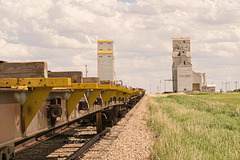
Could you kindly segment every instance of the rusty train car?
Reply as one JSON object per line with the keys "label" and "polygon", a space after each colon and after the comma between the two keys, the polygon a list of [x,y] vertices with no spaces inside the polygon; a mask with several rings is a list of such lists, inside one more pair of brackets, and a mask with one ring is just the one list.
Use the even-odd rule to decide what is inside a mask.
{"label": "rusty train car", "polygon": [[74,72],[49,72],[47,69],[47,62],[11,63],[3,62],[5,63],[0,63],[0,160],[7,160],[15,157],[15,147],[32,138],[36,138],[41,136],[48,132],[66,125],[83,120],[90,120],[96,123],[98,132],[100,132],[105,125],[111,126],[115,123],[117,118],[123,116],[129,108],[133,107],[143,96],[145,92],[145,89],[125,87],[122,84],[110,81],[99,81],[99,78],[95,77],[91,78],[83,78],[82,73],[78,71]]}

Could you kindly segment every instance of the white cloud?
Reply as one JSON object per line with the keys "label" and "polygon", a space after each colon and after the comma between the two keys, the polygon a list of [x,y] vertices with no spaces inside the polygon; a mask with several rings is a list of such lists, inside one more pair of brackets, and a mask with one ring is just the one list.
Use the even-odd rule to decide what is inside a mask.
{"label": "white cloud", "polygon": [[133,14],[148,15],[156,15],[157,13],[153,7],[149,5],[140,5],[133,4],[129,5],[127,10],[125,10],[126,13]]}
{"label": "white cloud", "polygon": [[[1,34],[0,37],[0,50],[1,60],[5,60],[4,61],[13,59],[17,59],[16,55],[17,56],[22,57],[27,57],[31,55],[27,52],[27,51],[25,46],[17,44],[15,44],[7,43],[5,39],[1,38]],[[22,59],[21,57],[20,59]]]}
{"label": "white cloud", "polygon": [[[129,3],[116,0],[64,0],[60,1],[44,0],[39,3],[38,1],[24,0],[17,1],[11,0],[6,1],[0,0],[0,54],[3,59],[12,61],[37,60],[48,60],[50,70],[85,70],[84,65],[87,64],[90,76],[97,76],[96,44],[98,39],[114,39],[114,44],[117,76],[126,83],[137,86],[141,86],[149,89],[150,83],[155,92],[160,80],[169,79],[171,76],[171,67],[172,63],[171,56],[172,48],[171,37],[183,37],[187,36],[191,37],[193,67],[199,71],[206,72],[211,81],[218,84],[225,80],[226,74],[229,81],[234,81],[240,78],[238,68],[240,67],[238,62],[240,46],[240,14],[239,10],[240,4],[238,0],[218,0],[213,1],[207,0],[187,0],[183,1],[169,0],[164,1],[154,0],[138,0],[133,3]],[[231,70],[231,72],[226,73],[219,70]]]}

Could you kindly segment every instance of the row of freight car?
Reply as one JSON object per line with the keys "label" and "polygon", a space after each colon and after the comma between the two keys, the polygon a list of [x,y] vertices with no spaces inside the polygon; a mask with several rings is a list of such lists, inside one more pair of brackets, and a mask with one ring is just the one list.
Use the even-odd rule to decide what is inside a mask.
{"label": "row of freight car", "polygon": [[[138,102],[144,94],[145,90],[137,88],[123,87],[121,83],[110,81],[99,81],[98,77],[84,78],[83,79],[82,72],[49,72],[47,69],[47,62],[10,63],[4,62],[0,64],[0,160],[6,159],[10,159],[14,157],[14,148],[24,141],[53,129],[81,119],[96,120],[96,115],[100,116],[104,114],[105,120],[105,125],[112,125],[117,117],[125,113],[125,110]],[[100,133],[103,121],[98,121],[97,129]]]}

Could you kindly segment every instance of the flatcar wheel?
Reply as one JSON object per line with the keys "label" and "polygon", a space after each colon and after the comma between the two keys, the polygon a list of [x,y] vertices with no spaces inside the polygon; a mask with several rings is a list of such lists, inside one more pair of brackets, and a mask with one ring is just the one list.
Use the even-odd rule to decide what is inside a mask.
{"label": "flatcar wheel", "polygon": [[101,112],[98,112],[96,115],[96,123],[97,129],[97,133],[101,133],[103,128],[102,127],[102,116]]}

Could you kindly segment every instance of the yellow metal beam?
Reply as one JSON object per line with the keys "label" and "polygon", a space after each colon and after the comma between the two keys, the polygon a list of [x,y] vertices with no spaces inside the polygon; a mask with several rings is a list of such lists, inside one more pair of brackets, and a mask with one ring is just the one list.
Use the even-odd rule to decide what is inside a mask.
{"label": "yellow metal beam", "polygon": [[111,94],[112,91],[111,90],[107,90],[103,92],[102,95],[101,94],[103,104],[106,104],[106,102],[108,98]]}
{"label": "yellow metal beam", "polygon": [[27,99],[23,105],[22,116],[23,116],[24,124],[23,129],[24,127],[24,132],[25,132],[27,128],[38,111],[42,105],[43,103],[50,93],[52,89],[51,87],[41,87],[37,88],[36,88],[32,91]]}
{"label": "yellow metal beam", "polygon": [[120,97],[123,98],[124,97],[124,93],[123,90],[124,92],[124,87],[120,86],[118,88],[118,92],[116,94],[117,101]]}
{"label": "yellow metal beam", "polygon": [[18,86],[30,87],[34,88],[24,103],[22,108],[23,126],[23,131],[25,132],[30,124],[32,120],[37,113],[40,108],[51,91],[53,87],[69,87],[71,84],[71,78],[3,78],[5,79],[0,79],[0,87],[20,87]]}
{"label": "yellow metal beam", "polygon": [[119,88],[116,86],[111,86],[110,90],[111,89],[112,90],[116,90],[116,92]]}
{"label": "yellow metal beam", "polygon": [[96,83],[72,83],[72,87],[71,85],[70,89],[98,89],[98,84]]}
{"label": "yellow metal beam", "polygon": [[[88,99],[89,105],[89,109],[91,108],[94,102],[99,95],[102,90],[114,90],[116,92],[118,88],[114,86],[114,87],[108,84],[104,84],[102,85],[98,85],[97,89],[93,89],[93,90],[89,96]],[[108,99],[108,98],[109,97],[105,98]],[[114,94],[113,92],[112,94]]]}
{"label": "yellow metal beam", "polygon": [[115,90],[116,91],[112,91],[111,95],[109,97],[106,102],[107,102],[111,99],[109,98],[112,98],[116,95],[117,91]]}
{"label": "yellow metal beam", "polygon": [[112,51],[97,51],[97,53],[115,53]]}
{"label": "yellow metal beam", "polygon": [[129,89],[126,93],[130,95],[131,94],[134,92],[130,90]]}
{"label": "yellow metal beam", "polygon": [[5,79],[0,79],[0,87],[7,87],[18,86],[35,87],[67,87],[71,86],[71,78],[7,78]]}
{"label": "yellow metal beam", "polygon": [[108,90],[104,91],[104,93],[100,96],[102,96],[103,104],[106,104],[110,99],[110,98],[115,96],[117,92],[117,90]]}
{"label": "yellow metal beam", "polygon": [[108,84],[101,84],[103,85],[98,85],[98,89],[104,90],[108,90],[111,89],[112,86]]}
{"label": "yellow metal beam", "polygon": [[131,92],[130,97],[136,95],[137,92],[136,91],[132,91],[132,94]]}
{"label": "yellow metal beam", "polygon": [[124,94],[124,99],[126,99],[127,98],[129,94],[127,93]]}
{"label": "yellow metal beam", "polygon": [[139,94],[140,92],[140,90],[137,90],[133,91],[133,92],[131,96],[134,96]]}
{"label": "yellow metal beam", "polygon": [[113,40],[98,40],[98,42],[113,42]]}
{"label": "yellow metal beam", "polygon": [[123,91],[124,89],[124,87],[120,86],[118,86],[118,91]]}
{"label": "yellow metal beam", "polygon": [[130,91],[126,88],[123,88],[123,92],[126,93]]}
{"label": "yellow metal beam", "polygon": [[100,89],[95,89],[97,90],[93,90],[90,94],[88,98],[89,108],[90,109],[94,103],[94,102],[99,95],[101,91]]}
{"label": "yellow metal beam", "polygon": [[123,97],[126,99],[131,92],[131,91],[126,88],[122,87],[121,89],[122,91]]}
{"label": "yellow metal beam", "polygon": [[118,91],[116,94],[117,101],[120,97],[122,98],[123,96],[124,98],[123,93],[122,91]]}
{"label": "yellow metal beam", "polygon": [[86,91],[86,89],[80,90],[77,89],[75,90],[74,91],[69,98],[67,102],[67,117],[69,117],[80,100],[83,96]]}

